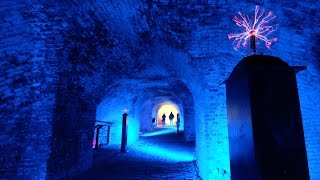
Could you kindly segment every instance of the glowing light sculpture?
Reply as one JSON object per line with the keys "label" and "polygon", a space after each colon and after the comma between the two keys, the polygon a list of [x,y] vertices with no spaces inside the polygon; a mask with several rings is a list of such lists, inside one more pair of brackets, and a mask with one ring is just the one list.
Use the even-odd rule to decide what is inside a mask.
{"label": "glowing light sculpture", "polygon": [[250,19],[249,16],[239,12],[239,17],[237,16],[234,17],[233,20],[236,24],[238,26],[244,29],[244,32],[243,32],[236,34],[228,34],[228,37],[230,40],[233,39],[233,45],[235,50],[240,52],[242,48],[246,50],[249,44],[253,54],[256,54],[256,46],[259,42],[259,40],[264,42],[266,47],[270,50],[271,45],[277,41],[279,39],[275,38],[269,38],[269,34],[270,35],[277,30],[278,24],[273,25],[269,23],[276,18],[276,16],[273,12],[269,11],[271,12],[265,14],[265,10],[263,9],[260,10],[258,5],[255,9],[255,14],[253,19]]}

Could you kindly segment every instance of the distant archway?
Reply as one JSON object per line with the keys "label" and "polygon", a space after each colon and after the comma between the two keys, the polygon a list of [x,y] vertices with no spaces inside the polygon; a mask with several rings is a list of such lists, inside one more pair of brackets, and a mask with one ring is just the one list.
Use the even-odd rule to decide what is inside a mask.
{"label": "distant archway", "polygon": [[[160,106],[160,107],[157,113],[156,122],[157,127],[176,127],[177,125],[177,114],[180,113],[179,109],[176,105],[169,102]],[[162,119],[163,114],[165,114],[166,118],[165,119],[165,124],[163,124]],[[172,111],[173,117],[173,119],[171,123],[169,117],[171,113]]]}
{"label": "distant archway", "polygon": [[177,115],[179,112],[180,121],[180,125],[179,129],[182,130],[184,129],[184,109],[182,103],[177,99],[165,99],[167,100],[163,100],[155,104],[154,105],[152,109],[152,117],[156,119],[155,126],[153,127],[163,127],[162,124],[162,116],[165,112],[166,118],[165,123],[165,127],[170,127],[170,123],[169,116],[171,112],[171,110],[174,115],[174,118],[172,122],[172,127],[175,128],[176,128]]}

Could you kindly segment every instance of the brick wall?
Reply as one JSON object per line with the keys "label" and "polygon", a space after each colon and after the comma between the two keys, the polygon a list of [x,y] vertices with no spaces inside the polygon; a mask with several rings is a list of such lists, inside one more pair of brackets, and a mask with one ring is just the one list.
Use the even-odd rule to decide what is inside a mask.
{"label": "brick wall", "polygon": [[[239,11],[247,11],[251,6],[253,10],[255,5],[262,5],[268,10],[273,10],[277,17],[280,25],[279,36],[279,41],[268,54],[280,57],[291,65],[308,65],[308,70],[298,75],[298,80],[301,106],[305,130],[310,172],[312,179],[317,179],[319,175],[317,168],[319,165],[319,157],[317,154],[319,147],[319,137],[316,132],[319,132],[319,123],[317,107],[319,100],[316,94],[319,94],[319,86],[310,84],[317,84],[319,80],[319,52],[315,46],[319,32],[317,25],[319,14],[314,10],[320,5],[315,2],[306,3],[301,1],[288,1],[281,3],[262,1],[253,1],[249,3],[230,1],[212,1],[207,4],[203,3],[181,2],[178,4],[167,2],[156,2],[146,5],[147,21],[152,31],[159,40],[174,48],[180,49],[187,54],[188,58],[187,62],[196,69],[198,74],[201,78],[199,90],[196,89],[197,85],[192,85],[192,81],[186,82],[189,86],[195,99],[195,105],[197,124],[197,163],[200,168],[200,173],[202,177],[206,179],[223,177],[220,173],[222,168],[230,173],[227,155],[228,151],[225,94],[225,87],[219,84],[225,80],[232,69],[241,58],[241,55],[233,51],[230,41],[226,39],[227,34],[235,32],[237,27],[232,21],[232,17]],[[185,79],[189,74],[185,73],[186,74],[180,78]],[[199,105],[206,108],[196,108]],[[311,101],[310,97],[315,97]]]}
{"label": "brick wall", "polygon": [[1,46],[0,50],[1,58],[1,129],[1,160],[1,177],[10,179],[23,177],[28,178],[44,178],[46,174],[46,161],[51,150],[48,142],[51,137],[51,123],[53,119],[52,114],[55,104],[55,83],[56,77],[53,73],[55,69],[55,56],[52,52],[55,48],[55,40],[50,47],[48,36],[56,34],[49,31],[45,26],[47,21],[40,18],[41,14],[36,15],[31,12],[37,7],[30,7],[28,2],[20,1],[7,1],[1,3],[1,34]]}
{"label": "brick wall", "polygon": [[[92,152],[92,142],[95,120],[100,118],[100,111],[104,110],[120,112],[126,106],[134,124],[133,129],[135,140],[140,125],[139,115],[145,102],[156,97],[164,96],[181,100],[186,128],[186,139],[196,138],[197,164],[204,179],[225,178],[230,175],[228,149],[225,86],[221,84],[227,77],[242,56],[233,50],[231,42],[227,40],[227,34],[233,33],[238,29],[231,18],[239,11],[248,11],[256,5],[262,5],[268,10],[273,10],[280,25],[278,35],[280,40],[266,53],[279,57],[291,65],[306,65],[308,69],[297,74],[298,85],[311,179],[319,179],[320,160],[319,153],[320,145],[319,96],[320,69],[319,34],[319,11],[320,3],[316,1],[287,1],[283,2],[269,1],[221,1],[215,0],[203,2],[187,1],[146,1],[130,0],[118,2],[100,1],[60,1],[53,3],[46,1],[11,1],[0,2],[0,77],[1,141],[0,176],[6,178],[17,178],[38,179],[67,176],[88,168],[91,164]],[[111,131],[119,135],[119,130],[119,123]],[[225,169],[227,174],[221,173]]]}

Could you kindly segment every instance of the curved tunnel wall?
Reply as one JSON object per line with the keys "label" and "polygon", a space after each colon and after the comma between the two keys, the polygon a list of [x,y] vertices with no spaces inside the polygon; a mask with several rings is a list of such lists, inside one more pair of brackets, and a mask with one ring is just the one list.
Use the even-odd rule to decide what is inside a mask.
{"label": "curved tunnel wall", "polygon": [[[171,102],[177,105],[177,107],[182,114],[181,118],[183,128],[185,123],[187,127],[189,127],[185,134],[187,141],[194,141],[195,135],[195,119],[193,111],[193,101],[192,96],[189,91],[185,91],[186,87],[182,84],[174,81],[174,83],[167,80],[162,80],[168,84],[165,86],[162,82],[160,87],[156,82],[152,87],[159,90],[150,91],[150,84],[146,82],[127,80],[123,80],[113,86],[110,86],[105,97],[102,102],[98,105],[96,113],[96,120],[103,121],[112,122],[110,130],[110,144],[121,144],[122,112],[127,109],[129,115],[128,134],[128,143],[131,144],[137,140],[140,131],[149,131],[152,126],[151,122],[152,114],[157,112],[161,105],[166,102]],[[106,143],[107,135],[107,126],[100,128],[99,143],[104,144]],[[173,84],[177,84],[180,86],[171,91],[169,87]],[[141,85],[137,87],[132,85],[137,83]],[[183,113],[186,109],[188,113]],[[187,120],[183,117],[188,117],[188,120]],[[102,123],[96,122],[97,125]]]}
{"label": "curved tunnel wall", "polygon": [[[148,76],[151,80],[159,74],[181,81],[191,93],[194,104],[193,110],[196,124],[195,129],[196,133],[197,161],[201,177],[205,179],[222,178],[229,174],[225,87],[220,85],[242,57],[233,50],[226,36],[237,28],[231,18],[238,12],[259,4],[269,10],[273,9],[280,23],[279,40],[268,54],[277,56],[292,65],[306,65],[308,69],[299,73],[297,77],[311,179],[320,179],[319,136],[320,90],[319,35],[319,12],[320,2],[316,1],[232,1],[186,2],[172,5],[173,1],[152,1],[149,5],[141,1],[115,2],[70,1],[66,2],[8,0],[0,3],[1,10],[0,31],[1,38],[0,59],[1,132],[0,137],[4,140],[0,152],[5,158],[0,159],[0,169],[5,178],[18,178],[23,179],[53,177],[63,177],[90,168],[92,155],[92,143],[96,108],[101,109],[110,109],[110,107],[103,108],[101,103],[108,99],[114,99],[107,92],[111,85],[123,79],[135,79],[137,83],[130,85],[135,88],[143,77]],[[145,93],[141,90],[139,96],[125,100],[132,109],[128,113],[139,111],[140,107],[149,97],[138,100]],[[123,110],[117,100],[115,112]],[[134,114],[133,121],[139,130],[139,122]],[[76,159],[68,164],[66,159],[71,158]],[[188,110],[184,110],[185,120],[187,119]],[[64,128],[64,132],[71,132],[65,134],[59,130]],[[221,170],[226,170],[228,174],[223,174]],[[109,119],[108,115],[100,116]]]}
{"label": "curved tunnel wall", "polygon": [[[109,122],[113,123],[110,129],[110,144],[121,144],[122,122],[122,115],[126,110],[128,114],[128,145],[132,144],[138,137],[139,133],[138,129],[140,124],[139,119],[132,115],[131,102],[132,98],[129,93],[121,95],[118,94],[127,92],[119,90],[117,97],[112,98],[108,98],[98,105],[96,116],[96,120]],[[99,140],[101,144],[105,144],[107,137],[107,126],[106,126],[100,130]],[[97,122],[96,124],[102,124]]]}

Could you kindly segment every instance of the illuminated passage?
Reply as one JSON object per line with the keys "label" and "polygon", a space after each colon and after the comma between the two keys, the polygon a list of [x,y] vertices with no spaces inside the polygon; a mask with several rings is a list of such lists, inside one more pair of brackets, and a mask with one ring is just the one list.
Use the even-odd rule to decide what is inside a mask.
{"label": "illuminated passage", "polygon": [[[178,109],[175,105],[171,104],[167,103],[169,104],[165,104],[160,107],[157,114],[157,126],[160,127],[164,127],[162,126],[169,127],[176,127],[177,119],[177,114],[179,113]],[[171,123],[169,118],[172,111],[173,117],[172,121]],[[163,115],[165,115],[165,119],[164,124],[165,122],[164,126],[163,123],[162,118],[163,120]]]}

